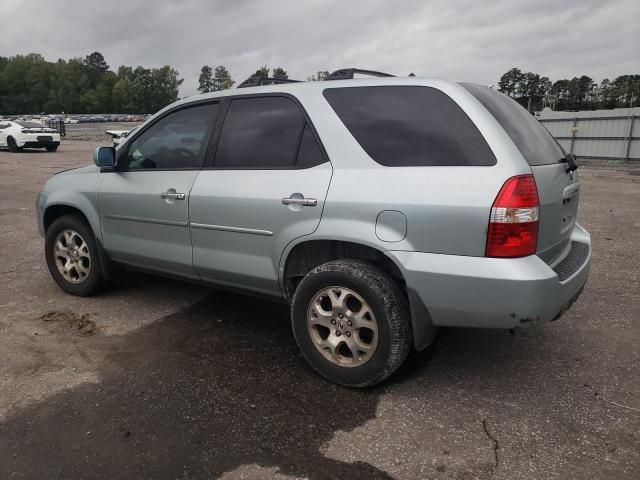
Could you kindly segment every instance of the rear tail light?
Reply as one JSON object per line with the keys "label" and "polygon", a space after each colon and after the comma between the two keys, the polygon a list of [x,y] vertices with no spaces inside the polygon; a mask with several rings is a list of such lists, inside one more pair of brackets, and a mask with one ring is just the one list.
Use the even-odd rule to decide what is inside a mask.
{"label": "rear tail light", "polygon": [[539,210],[539,201],[536,184],[533,175],[523,175],[509,178],[502,187],[492,206],[487,236],[486,257],[499,257],[508,258],[528,256],[536,252],[537,245]]}

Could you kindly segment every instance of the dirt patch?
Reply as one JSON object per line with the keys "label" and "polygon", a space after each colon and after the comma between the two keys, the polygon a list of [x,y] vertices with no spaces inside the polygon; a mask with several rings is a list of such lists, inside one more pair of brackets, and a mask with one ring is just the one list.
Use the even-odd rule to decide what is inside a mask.
{"label": "dirt patch", "polygon": [[83,336],[91,336],[98,332],[95,321],[90,319],[91,314],[85,314],[79,315],[70,310],[64,310],[58,311],[54,310],[46,313],[39,318],[46,322],[52,322],[66,326],[76,335]]}

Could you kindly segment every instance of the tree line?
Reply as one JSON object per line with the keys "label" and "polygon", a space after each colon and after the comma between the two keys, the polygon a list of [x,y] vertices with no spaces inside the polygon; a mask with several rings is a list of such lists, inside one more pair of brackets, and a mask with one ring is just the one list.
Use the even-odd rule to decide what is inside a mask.
{"label": "tree line", "polygon": [[515,100],[531,112],[539,111],[546,107],[559,111],[574,110],[587,110],[620,108],[640,105],[640,75],[621,75],[612,80],[605,78],[599,84],[588,76],[584,75],[570,79],[561,79],[553,82],[547,77],[531,72],[523,72],[518,68],[514,67],[503,74],[498,83],[498,90],[506,94]]}
{"label": "tree line", "polygon": [[94,52],[84,58],[60,59],[56,62],[47,62],[41,54],[17,55],[13,57],[0,57],[0,114],[35,113],[65,113],[146,113],[155,112],[178,98],[179,88],[183,81],[179,76],[178,71],[168,65],[158,68],[120,66],[116,72],[112,71],[100,52]]}
{"label": "tree line", "polygon": [[[61,59],[55,62],[46,61],[42,55],[34,53],[0,58],[0,114],[73,113],[152,113],[177,100],[183,80],[177,70],[168,65],[157,68],[119,66],[116,71],[112,70],[101,53],[94,52],[83,58]],[[524,72],[514,67],[503,74],[498,83],[498,90],[513,98],[532,113],[548,106],[555,110],[572,110],[605,109],[640,105],[640,75],[622,75],[612,80],[605,79],[598,83],[586,75],[552,82],[548,77],[532,72]],[[203,65],[198,80],[198,92],[203,93],[231,88],[236,82],[224,65],[213,66]],[[264,64],[252,76],[288,79],[288,72],[282,67],[271,68]],[[321,81],[329,75],[328,71],[321,70],[307,77],[306,81]]]}

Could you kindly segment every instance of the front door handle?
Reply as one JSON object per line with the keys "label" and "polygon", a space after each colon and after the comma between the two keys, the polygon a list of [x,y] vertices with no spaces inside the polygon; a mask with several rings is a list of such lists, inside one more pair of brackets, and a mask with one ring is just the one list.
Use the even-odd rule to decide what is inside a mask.
{"label": "front door handle", "polygon": [[313,198],[306,198],[302,197],[302,198],[289,197],[287,198],[282,198],[282,204],[287,205],[311,206],[317,206],[317,200]]}
{"label": "front door handle", "polygon": [[163,199],[182,200],[186,198],[185,194],[176,192],[174,189],[169,189],[168,191],[160,193],[160,197]]}

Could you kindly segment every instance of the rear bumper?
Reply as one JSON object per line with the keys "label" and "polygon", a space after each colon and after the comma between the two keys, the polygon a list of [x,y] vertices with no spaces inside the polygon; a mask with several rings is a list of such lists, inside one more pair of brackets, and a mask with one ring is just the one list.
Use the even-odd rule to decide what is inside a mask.
{"label": "rear bumper", "polygon": [[565,263],[561,262],[552,268],[536,255],[514,259],[503,259],[447,255],[412,252],[390,251],[386,253],[400,266],[406,280],[413,311],[415,303],[419,300],[430,318],[424,319],[413,318],[414,330],[419,322],[430,322],[435,326],[499,328],[509,329],[534,323],[550,321],[559,318],[579,296],[588,278],[591,256],[591,244],[588,232],[576,224],[571,239],[574,245],[582,249],[579,256],[572,255],[573,248],[567,254]]}
{"label": "rear bumper", "polygon": [[49,146],[58,146],[60,145],[60,141],[52,140],[48,141],[27,141],[23,142],[17,145],[24,148],[45,148]]}

